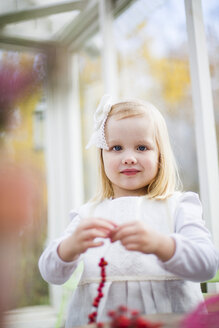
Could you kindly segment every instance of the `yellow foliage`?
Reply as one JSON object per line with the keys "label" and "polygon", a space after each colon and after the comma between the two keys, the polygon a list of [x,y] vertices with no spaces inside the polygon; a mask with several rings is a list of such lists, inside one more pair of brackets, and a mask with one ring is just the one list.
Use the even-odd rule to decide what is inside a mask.
{"label": "yellow foliage", "polygon": [[190,77],[189,70],[188,61],[183,58],[182,59],[178,58],[157,58],[152,56],[149,51],[147,46],[144,46],[141,52],[142,56],[146,59],[152,75],[158,82],[161,87],[162,93],[165,100],[168,104],[173,105],[183,100],[184,96],[185,98],[186,91],[190,82]]}
{"label": "yellow foliage", "polygon": [[189,74],[188,63],[182,60],[178,59],[168,59],[164,58],[166,59],[157,60],[155,65],[153,65],[153,71],[155,76],[160,82],[162,87],[164,99],[169,103],[172,104],[180,102],[183,99],[190,80]]}
{"label": "yellow foliage", "polygon": [[143,21],[137,25],[136,30],[136,31],[140,31],[146,27],[147,23],[146,21]]}
{"label": "yellow foliage", "polygon": [[85,85],[97,80],[100,79],[101,75],[101,61],[100,57],[91,58],[86,54],[84,53],[80,55],[84,60],[84,66],[81,73],[82,85]]}
{"label": "yellow foliage", "polygon": [[38,151],[34,150],[33,137],[33,127],[34,111],[41,97],[41,90],[36,91],[36,92],[21,100],[19,104],[18,103],[21,116],[21,122],[13,134],[13,139],[12,137],[11,143],[13,147],[14,153],[14,161],[21,163],[26,160],[30,165],[34,167],[44,171],[44,155],[42,151]]}

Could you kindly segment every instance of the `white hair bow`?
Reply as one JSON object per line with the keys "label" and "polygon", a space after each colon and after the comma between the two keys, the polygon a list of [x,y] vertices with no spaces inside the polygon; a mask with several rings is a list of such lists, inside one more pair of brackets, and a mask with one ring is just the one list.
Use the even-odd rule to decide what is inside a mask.
{"label": "white hair bow", "polygon": [[86,149],[93,145],[97,146],[96,147],[108,150],[109,148],[106,142],[105,135],[105,124],[109,113],[113,104],[113,100],[111,96],[109,95],[104,95],[101,100],[95,113],[94,114],[94,131],[86,147]]}

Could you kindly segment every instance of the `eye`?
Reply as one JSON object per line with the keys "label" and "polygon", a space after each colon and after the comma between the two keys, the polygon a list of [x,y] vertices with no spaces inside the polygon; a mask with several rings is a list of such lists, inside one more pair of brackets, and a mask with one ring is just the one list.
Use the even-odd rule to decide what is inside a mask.
{"label": "eye", "polygon": [[122,150],[122,147],[118,145],[117,145],[112,148],[114,151],[118,151]]}
{"label": "eye", "polygon": [[138,149],[136,150],[143,151],[147,150],[147,147],[142,145],[140,145],[136,148]]}

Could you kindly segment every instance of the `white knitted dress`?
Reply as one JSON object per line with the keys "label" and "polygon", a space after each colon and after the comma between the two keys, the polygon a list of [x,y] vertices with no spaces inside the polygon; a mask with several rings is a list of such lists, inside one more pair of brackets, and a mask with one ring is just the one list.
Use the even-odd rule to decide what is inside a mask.
{"label": "white knitted dress", "polygon": [[[203,223],[201,205],[197,195],[193,193],[176,193],[166,201],[149,200],[145,197],[123,197],[115,199],[107,199],[98,204],[87,203],[80,208],[78,212],[71,212],[73,220],[62,237],[54,241],[49,245],[40,258],[39,265],[42,276],[49,282],[60,284],[67,280],[75,269],[79,260],[84,259],[84,271],[77,289],[71,299],[66,324],[68,328],[88,323],[88,315],[92,310],[92,302],[97,293],[97,289],[100,279],[100,269],[98,265],[99,259],[104,256],[109,264],[106,268],[107,278],[103,291],[104,296],[101,300],[98,310],[98,321],[108,321],[107,312],[122,304],[146,314],[157,313],[167,313],[171,312],[180,313],[189,311],[203,299],[199,282],[211,278],[215,273],[218,267],[219,259],[218,253],[213,246],[208,231]],[[113,221],[118,225],[128,221],[141,220],[157,231],[170,235],[176,240],[176,252],[170,260],[164,263],[158,260],[156,256],[130,251],[126,251],[120,242],[111,243],[108,239],[104,240],[104,246],[90,249],[80,257],[77,261],[69,263],[64,262],[59,258],[56,250],[61,240],[73,232],[81,219],[93,216],[107,218]]]}

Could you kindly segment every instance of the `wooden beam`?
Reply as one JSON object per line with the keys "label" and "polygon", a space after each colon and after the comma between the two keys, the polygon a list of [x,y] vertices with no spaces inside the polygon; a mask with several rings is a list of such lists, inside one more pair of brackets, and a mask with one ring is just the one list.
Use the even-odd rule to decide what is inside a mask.
{"label": "wooden beam", "polygon": [[112,0],[99,0],[99,9],[100,15],[99,19],[100,23],[102,42],[104,45],[101,50],[102,50],[102,70],[104,86],[104,93],[109,94],[117,98],[119,92],[118,87],[118,75],[117,58],[117,54],[116,50],[113,29],[113,21],[114,19],[113,14],[113,10],[114,4]]}
{"label": "wooden beam", "polygon": [[8,24],[15,23],[48,16],[50,15],[78,10],[80,11],[83,10],[87,2],[86,0],[72,0],[70,1],[62,1],[62,2],[51,5],[39,6],[21,10],[11,12],[0,15],[0,27],[2,27]]}
{"label": "wooden beam", "polygon": [[51,47],[57,46],[61,46],[60,45],[58,42],[50,40],[41,40],[37,41],[30,39],[18,37],[2,36],[0,34],[0,49],[4,49],[6,50],[13,49],[14,47],[15,50],[19,48],[18,47],[24,48],[40,49],[47,49]]}
{"label": "wooden beam", "polygon": [[[86,8],[72,21],[62,30],[62,32],[57,34],[54,38],[58,41],[62,42],[67,46],[69,46],[71,51],[75,51],[79,50],[86,40],[87,40],[97,32],[99,28],[99,1],[91,0],[88,4]],[[113,16],[116,17],[120,14],[132,4],[137,0],[118,0],[114,1],[113,12]]]}
{"label": "wooden beam", "polygon": [[59,32],[53,37],[57,40],[62,42],[66,45],[70,45],[75,39],[80,38],[81,34],[87,31],[88,30],[93,30],[93,25],[98,25],[98,4],[96,0],[91,0],[90,2],[89,0],[87,7],[74,19],[60,32]]}

